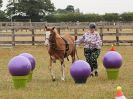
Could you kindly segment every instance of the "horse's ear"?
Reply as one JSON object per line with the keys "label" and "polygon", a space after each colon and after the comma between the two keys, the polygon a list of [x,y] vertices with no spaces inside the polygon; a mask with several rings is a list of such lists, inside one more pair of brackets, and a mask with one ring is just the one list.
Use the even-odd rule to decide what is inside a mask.
{"label": "horse's ear", "polygon": [[54,27],[51,29],[54,30],[56,28]]}
{"label": "horse's ear", "polygon": [[45,26],[45,29],[47,29],[47,26]]}

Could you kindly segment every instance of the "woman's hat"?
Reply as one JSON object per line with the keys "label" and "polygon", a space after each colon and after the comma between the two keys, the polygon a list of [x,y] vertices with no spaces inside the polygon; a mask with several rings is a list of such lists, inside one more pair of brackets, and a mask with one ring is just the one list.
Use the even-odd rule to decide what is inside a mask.
{"label": "woman's hat", "polygon": [[94,23],[90,23],[89,26],[90,29],[95,29],[96,28],[96,24]]}

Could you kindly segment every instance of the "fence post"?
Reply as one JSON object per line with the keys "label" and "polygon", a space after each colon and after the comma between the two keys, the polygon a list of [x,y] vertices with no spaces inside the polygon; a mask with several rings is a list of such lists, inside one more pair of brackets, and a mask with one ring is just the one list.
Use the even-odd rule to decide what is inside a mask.
{"label": "fence post", "polygon": [[32,29],[32,45],[35,45],[35,36],[34,29]]}
{"label": "fence post", "polygon": [[119,45],[119,28],[116,28],[116,45]]}
{"label": "fence post", "polygon": [[12,29],[12,46],[15,46],[15,31],[16,30]]}
{"label": "fence post", "polygon": [[102,46],[103,44],[103,28],[101,26],[100,30],[100,34],[102,42]]}
{"label": "fence post", "polygon": [[133,46],[133,43],[131,41],[131,46]]}
{"label": "fence post", "polygon": [[76,41],[78,37],[77,28],[75,28],[74,31],[75,41]]}

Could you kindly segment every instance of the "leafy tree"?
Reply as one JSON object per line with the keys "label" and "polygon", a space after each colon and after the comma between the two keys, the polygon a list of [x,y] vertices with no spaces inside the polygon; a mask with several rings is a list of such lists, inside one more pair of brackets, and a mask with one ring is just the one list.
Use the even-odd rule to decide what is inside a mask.
{"label": "leafy tree", "polygon": [[0,0],[0,9],[2,6],[2,0]]}
{"label": "leafy tree", "polygon": [[5,12],[0,10],[0,21],[8,21],[7,17]]}
{"label": "leafy tree", "polygon": [[109,22],[114,21],[119,21],[119,14],[115,13],[106,13],[106,14],[102,16],[104,21],[111,21]]}
{"label": "leafy tree", "polygon": [[78,22],[76,21],[83,22],[96,22],[101,20],[101,16],[97,14],[89,14],[75,13],[68,13],[64,14],[52,14],[45,17],[46,20],[44,21],[53,22],[71,22],[69,21],[74,22]]}
{"label": "leafy tree", "polygon": [[64,9],[58,9],[53,13],[58,14],[64,14],[68,12]]}
{"label": "leafy tree", "polygon": [[[27,16],[33,21],[40,21],[42,17],[54,11],[54,7],[53,2],[52,4],[50,0],[19,0],[19,1],[18,3],[13,5],[14,4],[10,2],[7,7],[7,14],[10,15],[14,13],[14,14],[18,15]],[[12,7],[13,6],[15,7]]]}
{"label": "leafy tree", "polygon": [[[4,11],[0,10],[0,21],[7,21],[6,14]],[[2,0],[0,0],[0,9],[2,6]]]}
{"label": "leafy tree", "polygon": [[120,15],[120,20],[123,21],[133,21],[133,12],[128,12],[130,13],[124,13]]}
{"label": "leafy tree", "polygon": [[74,6],[73,5],[69,5],[64,9],[69,12],[74,12],[75,10],[74,11]]}

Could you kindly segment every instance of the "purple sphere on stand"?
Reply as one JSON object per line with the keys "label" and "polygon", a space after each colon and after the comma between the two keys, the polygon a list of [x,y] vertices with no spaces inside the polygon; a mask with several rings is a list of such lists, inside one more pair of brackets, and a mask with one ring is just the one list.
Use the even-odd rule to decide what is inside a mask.
{"label": "purple sphere on stand", "polygon": [[31,64],[32,68],[31,70],[33,71],[35,68],[36,63],[35,59],[31,54],[27,53],[23,53],[21,54],[20,55],[20,56],[24,56],[24,57],[28,58]]}
{"label": "purple sphere on stand", "polygon": [[15,56],[17,57],[13,57],[9,62],[8,67],[9,71],[12,76],[23,76],[28,75],[31,70],[31,64],[29,60],[23,56]]}
{"label": "purple sphere on stand", "polygon": [[106,53],[103,58],[103,63],[104,67],[108,69],[113,68],[119,69],[121,67],[123,59],[122,58],[122,57],[118,52],[114,51],[110,51]]}
{"label": "purple sphere on stand", "polygon": [[85,61],[81,60],[78,60],[76,61],[72,64],[70,69],[70,73],[76,84],[77,83],[86,83],[88,77],[90,76],[91,72],[91,68],[89,64]]}

